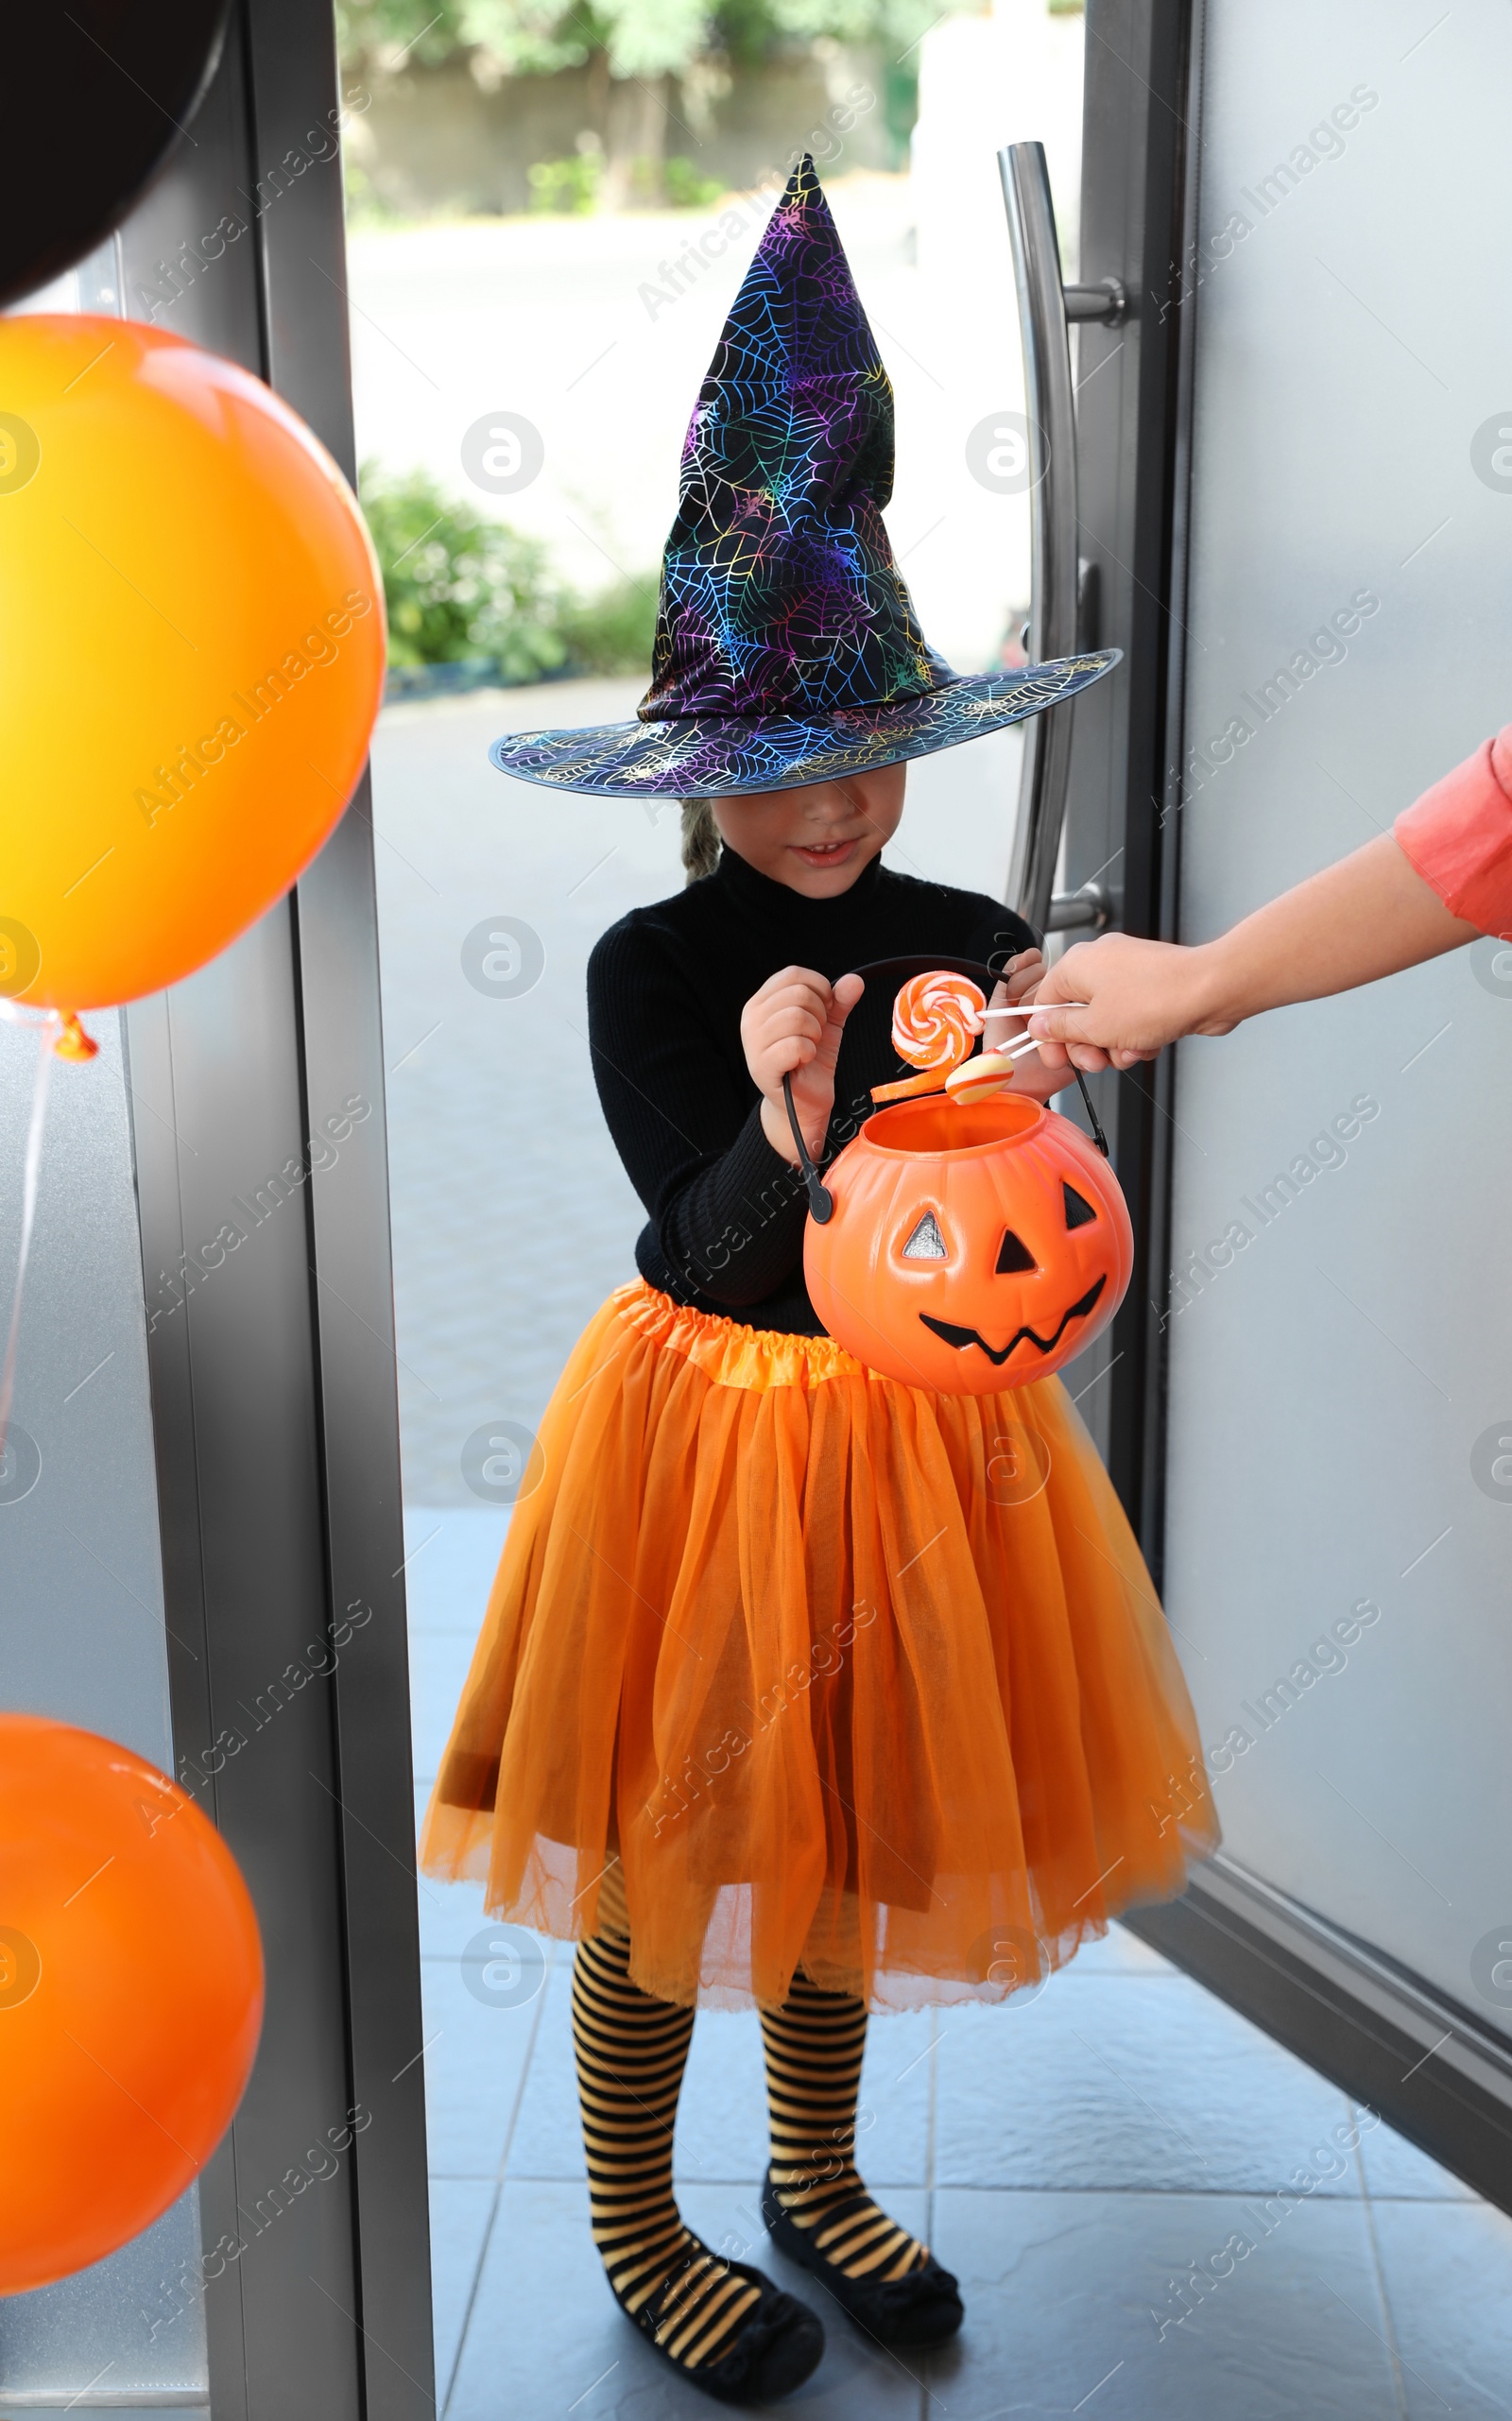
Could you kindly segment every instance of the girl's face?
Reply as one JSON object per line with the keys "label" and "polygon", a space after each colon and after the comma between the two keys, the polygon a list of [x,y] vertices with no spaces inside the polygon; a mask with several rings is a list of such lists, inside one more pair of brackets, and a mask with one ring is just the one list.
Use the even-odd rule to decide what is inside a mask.
{"label": "girl's face", "polygon": [[715,798],[713,814],[723,841],[755,869],[810,898],[830,898],[846,892],[896,832],[903,808],[906,764],[900,763],[843,778],[783,790]]}

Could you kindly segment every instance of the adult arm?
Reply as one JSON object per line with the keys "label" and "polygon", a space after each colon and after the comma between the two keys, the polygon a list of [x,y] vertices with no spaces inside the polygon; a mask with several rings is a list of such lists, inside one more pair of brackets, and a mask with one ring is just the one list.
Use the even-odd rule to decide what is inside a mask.
{"label": "adult arm", "polygon": [[[1461,946],[1484,932],[1512,928],[1512,727],[1506,728],[1398,817],[1393,836],[1383,835],[1261,908],[1212,943],[1188,948],[1115,935],[1067,951],[1038,991],[1030,1031],[1046,1039],[1041,1056],[1054,1067],[1069,1057],[1086,1070],[1135,1064],[1186,1034],[1221,1034],[1264,1009],[1352,988]],[[1085,1001],[1083,1011],[1054,1008],[1057,1001]]]}
{"label": "adult arm", "polygon": [[[1393,837],[1383,835],[1255,912],[1214,942],[1190,948],[1114,934],[1067,951],[1038,991],[1028,1031],[1044,1039],[1041,1056],[1052,1068],[1069,1059],[1085,1070],[1133,1065],[1187,1034],[1220,1035],[1264,1009],[1349,989],[1421,962],[1475,937],[1479,927],[1455,917],[1413,867]],[[1057,1000],[1085,1002],[1082,1010],[1054,1009]]]}

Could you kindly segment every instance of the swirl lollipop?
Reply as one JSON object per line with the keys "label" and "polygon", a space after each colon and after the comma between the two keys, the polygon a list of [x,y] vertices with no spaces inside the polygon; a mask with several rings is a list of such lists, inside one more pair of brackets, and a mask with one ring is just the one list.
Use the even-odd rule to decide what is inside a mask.
{"label": "swirl lollipop", "polygon": [[872,1088],[872,1100],[880,1104],[943,1090],[948,1074],[966,1061],[982,1028],[986,1001],[982,991],[970,978],[936,970],[917,975],[902,986],[895,999],[891,1037],[899,1056],[921,1073],[894,1083]]}

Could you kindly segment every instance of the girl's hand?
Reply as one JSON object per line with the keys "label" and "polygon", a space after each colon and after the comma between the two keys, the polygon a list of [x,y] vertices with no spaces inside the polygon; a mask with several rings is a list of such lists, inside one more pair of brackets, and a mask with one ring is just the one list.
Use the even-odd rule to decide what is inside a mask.
{"label": "girl's hand", "polygon": [[845,974],[834,984],[812,970],[790,966],[771,976],[747,1004],[741,1018],[741,1037],[749,1072],[763,1097],[760,1122],[772,1147],[794,1167],[799,1164],[782,1095],[782,1075],[791,1074],[795,1107],[812,1159],[819,1159],[833,1103],[834,1068],[846,1019],[866,988],[860,975]]}
{"label": "girl's hand", "polygon": [[[1002,1005],[1017,1005],[1044,980],[1046,971],[1041,952],[1036,948],[1017,953],[1006,962],[1002,975],[991,995],[988,1005],[994,1009]],[[1022,1031],[1023,1021],[994,1020],[988,1037],[991,1047],[996,1047],[999,1033],[1012,1039]]]}
{"label": "girl's hand", "polygon": [[[1023,1004],[1044,979],[1046,971],[1041,953],[1036,949],[1019,953],[1008,961],[988,1003],[989,1008]],[[1015,1063],[1012,1090],[1019,1095],[1043,1101],[1064,1089],[1067,1079],[1064,1072],[1052,1072],[1036,1054],[1027,1053]],[[1011,1018],[992,1017],[986,1030],[983,1050],[997,1050],[1022,1036],[1027,1027],[1027,1015]]]}

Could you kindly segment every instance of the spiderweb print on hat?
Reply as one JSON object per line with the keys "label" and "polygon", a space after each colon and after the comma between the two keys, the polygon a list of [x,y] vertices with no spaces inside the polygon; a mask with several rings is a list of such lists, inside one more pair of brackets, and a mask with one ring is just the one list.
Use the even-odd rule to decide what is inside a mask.
{"label": "spiderweb print on hat", "polygon": [[652,686],[639,712],[642,721],[696,714],[814,716],[919,696],[954,680],[952,669],[926,644],[882,522],[894,473],[894,395],[811,160],[804,158],[765,230],[701,388],[683,448],[679,510],[667,541]]}
{"label": "spiderweb print on hat", "polygon": [[563,730],[506,735],[490,748],[490,759],[500,770],[534,783],[576,792],[693,798],[761,792],[832,779],[933,753],[1025,718],[1091,684],[1119,661],[1119,651],[1111,650],[955,682],[948,688],[884,709],[841,711],[822,720],[697,717],[661,725],[633,722]]}
{"label": "spiderweb print on hat", "polygon": [[741,287],[698,396],[683,447],[679,506],[664,555],[651,685],[633,723],[504,736],[490,752],[498,769],[538,784],[577,791],[697,798],[785,788],[865,771],[955,745],[1039,712],[1100,678],[1119,659],[1113,650],[963,679],[926,643],[881,516],[893,489],[894,395],[810,158],[790,178]]}

